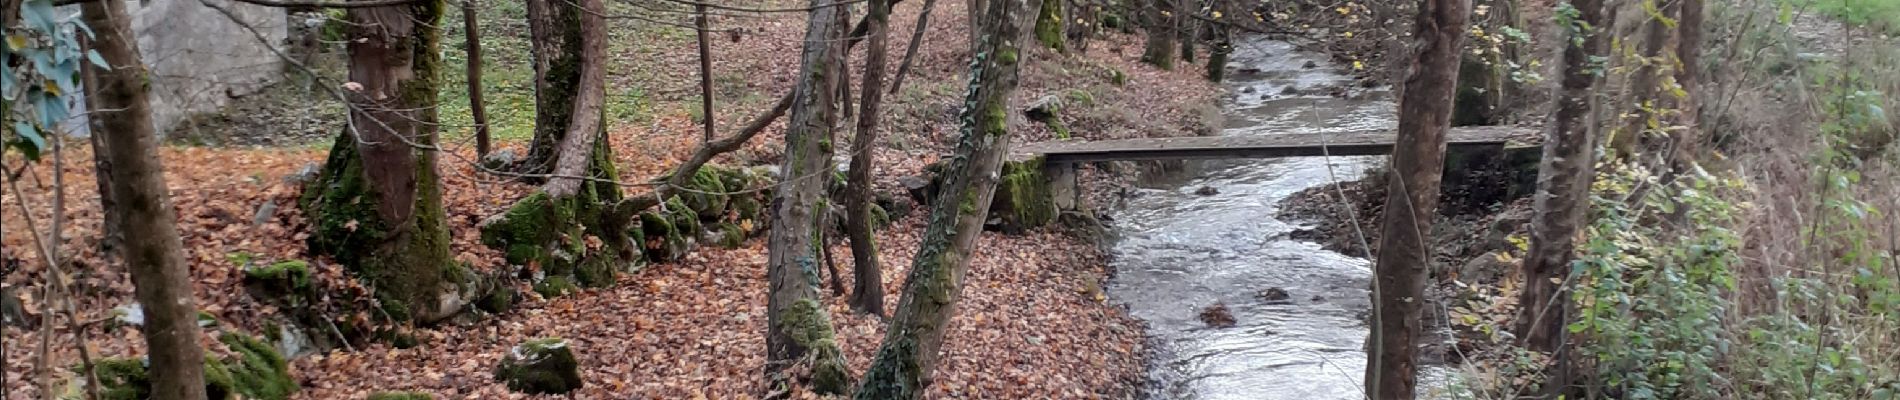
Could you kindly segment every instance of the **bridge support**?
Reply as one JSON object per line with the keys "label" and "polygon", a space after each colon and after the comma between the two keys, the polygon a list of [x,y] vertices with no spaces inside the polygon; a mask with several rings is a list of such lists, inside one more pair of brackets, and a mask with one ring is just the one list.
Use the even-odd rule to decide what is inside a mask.
{"label": "bridge support", "polygon": [[1069,162],[1045,162],[1043,166],[1043,173],[1052,197],[1052,203],[1059,214],[1065,212],[1080,211],[1081,202],[1077,172],[1078,164]]}

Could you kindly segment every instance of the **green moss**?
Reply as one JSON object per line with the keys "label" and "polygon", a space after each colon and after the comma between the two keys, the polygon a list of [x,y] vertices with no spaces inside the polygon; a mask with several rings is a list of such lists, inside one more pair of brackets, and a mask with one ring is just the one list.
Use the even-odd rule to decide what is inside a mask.
{"label": "green moss", "polygon": [[234,353],[234,358],[227,363],[229,375],[235,390],[246,398],[266,400],[280,400],[287,399],[298,390],[298,385],[289,373],[286,359],[269,344],[255,337],[228,332],[220,336],[220,341],[226,344]]}
{"label": "green moss", "polygon": [[780,320],[780,329],[788,333],[793,342],[807,350],[809,356],[813,358],[812,382],[813,390],[821,394],[844,394],[852,383],[842,355],[835,338],[833,328],[823,307],[816,299],[801,299],[794,302],[784,311]]}
{"label": "green moss", "polygon": [[1110,69],[1110,82],[1116,86],[1122,86],[1126,84],[1128,80],[1128,78],[1126,74],[1118,69]]}
{"label": "green moss", "polygon": [[587,258],[575,268],[574,275],[580,284],[587,287],[605,287],[612,286],[615,282],[616,268],[611,256],[604,254],[597,254]]}
{"label": "green moss", "polygon": [[313,274],[307,262],[300,260],[289,260],[267,265],[254,265],[244,270],[246,285],[259,289],[266,295],[291,297],[292,303],[297,303],[312,290]]}
{"label": "green moss", "polygon": [[[121,358],[97,359],[93,365],[95,374],[99,380],[99,392],[101,400],[142,400],[151,398],[151,383],[146,360],[139,358]],[[231,374],[226,368],[223,362],[211,356],[206,356],[203,369],[207,398],[215,400],[225,400],[234,399],[236,392]],[[73,366],[73,371],[78,372],[84,366]]]}
{"label": "green moss", "polygon": [[505,286],[494,289],[477,301],[475,305],[479,309],[491,313],[499,314],[511,309],[516,299],[517,294],[514,288]]}
{"label": "green moss", "polygon": [[685,205],[702,217],[715,218],[724,213],[727,207],[728,197],[725,193],[729,191],[716,166],[707,166],[696,171],[688,187],[683,191],[681,197]]}
{"label": "green moss", "polygon": [[698,213],[692,208],[679,196],[673,196],[665,202],[667,218],[671,222],[680,235],[689,237],[701,231],[702,227]]}
{"label": "green moss", "polygon": [[746,238],[746,234],[739,225],[731,222],[721,222],[718,228],[721,235],[720,245],[725,248],[730,249],[736,249],[742,247]]}
{"label": "green moss", "polygon": [[1045,225],[1053,221],[1057,215],[1053,200],[1053,195],[1042,170],[1043,158],[1033,158],[1025,161],[1013,161],[1005,162],[1001,170],[1001,179],[994,193],[990,214],[1002,220],[1006,230],[1020,230]]}
{"label": "green moss", "polygon": [[366,400],[434,400],[434,397],[428,393],[404,391],[402,392],[380,392],[369,395]]}
{"label": "green moss", "polygon": [[569,293],[577,292],[579,288],[575,283],[572,278],[564,275],[550,275],[545,278],[534,286],[535,292],[546,298],[554,298]]}
{"label": "green moss", "polygon": [[1045,46],[1060,52],[1066,51],[1065,46],[1063,29],[1064,23],[1063,18],[1062,1],[1044,1],[1040,9],[1035,27],[1035,33],[1039,42]]}
{"label": "green moss", "polygon": [[571,346],[564,340],[557,338],[544,338],[525,342],[512,348],[495,371],[495,379],[504,383],[510,390],[531,394],[564,394],[580,388],[584,385],[578,370],[579,365]]}

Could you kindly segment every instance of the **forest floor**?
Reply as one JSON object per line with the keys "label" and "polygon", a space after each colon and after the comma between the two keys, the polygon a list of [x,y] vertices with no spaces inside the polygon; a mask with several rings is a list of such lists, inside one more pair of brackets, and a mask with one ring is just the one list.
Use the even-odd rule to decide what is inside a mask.
{"label": "forest floor", "polygon": [[[579,398],[752,398],[762,393],[766,280],[764,239],[753,239],[737,250],[703,246],[680,261],[648,266],[611,287],[550,299],[531,297],[504,314],[474,322],[417,329],[420,346],[401,350],[381,343],[300,356],[290,366],[305,399],[357,399],[379,390],[419,390],[447,398],[526,398],[492,380],[493,367],[512,345],[537,337],[564,337],[577,348],[586,385]],[[1095,243],[1050,230],[1017,235],[984,234],[931,391],[932,398],[1128,398],[1139,388],[1145,353],[1142,325],[1103,298],[1099,288],[1110,272]],[[320,161],[339,107],[292,96],[274,97],[301,111],[275,111],[303,122],[257,121],[255,103],[214,119],[226,131],[189,141],[226,147],[168,146],[161,150],[200,308],[221,322],[214,329],[258,333],[281,312],[243,291],[238,254],[260,261],[311,260],[328,287],[353,287],[341,267],[305,254],[306,227],[294,200],[301,190],[295,179]],[[1093,139],[1194,134],[1205,130],[1217,90],[1201,80],[1197,67],[1165,72],[1137,63],[1141,41],[1133,35],[1109,34],[1081,54],[1033,50],[1012,103],[1022,105],[1052,94],[1069,100],[1063,119],[1079,136]],[[32,321],[54,323],[44,310],[58,302],[40,290],[50,276],[32,237],[48,227],[56,197],[63,197],[66,223],[58,241],[81,321],[109,321],[132,300],[130,280],[95,246],[102,220],[89,155],[82,142],[70,142],[64,156],[58,196],[50,161],[32,165],[19,182],[24,195],[3,194],[5,291]],[[695,60],[690,30],[618,19],[636,25],[617,31],[610,138],[624,180],[648,180],[682,161],[699,141]],[[912,75],[886,106],[886,143],[876,150],[879,190],[902,193],[896,182],[949,151],[967,66],[967,12],[960,1],[938,3]],[[715,18],[714,25],[743,27],[743,39],[713,41],[721,100],[716,122],[727,128],[749,119],[792,85],[803,14]],[[495,268],[502,257],[479,243],[476,225],[530,191],[530,186],[477,172],[466,127],[447,130],[440,162],[455,258],[477,268]],[[37,329],[9,326],[4,330],[6,398],[36,398],[40,365],[49,365],[60,380],[72,379],[82,348],[61,317],[47,337]],[[524,147],[519,122],[532,119],[531,100],[523,105],[519,67],[525,47],[505,46],[525,35],[517,20],[488,26],[504,45],[489,44],[491,70],[516,69],[515,74],[490,74],[491,109],[503,149]],[[924,224],[921,211],[911,211],[879,235],[888,304],[895,304]],[[884,334],[880,319],[850,312],[840,297],[828,297],[827,303],[853,371],[862,373]],[[144,346],[137,329],[108,323],[87,325],[84,348],[91,357],[139,356]],[[782,123],[721,161],[730,164],[776,164]],[[899,61],[921,2],[903,2],[893,16],[891,68]],[[444,126],[457,126],[456,90],[444,87]],[[1042,126],[1023,126],[1017,142],[1050,139]],[[850,271],[848,245],[832,243],[843,270]],[[215,352],[226,352],[209,334],[203,342]]]}

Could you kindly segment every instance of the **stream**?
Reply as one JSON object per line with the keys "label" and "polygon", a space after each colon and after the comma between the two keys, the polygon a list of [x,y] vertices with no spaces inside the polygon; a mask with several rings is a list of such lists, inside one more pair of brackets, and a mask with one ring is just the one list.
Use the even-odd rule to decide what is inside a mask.
{"label": "stream", "polygon": [[[1293,193],[1314,186],[1360,178],[1366,167],[1381,161],[1382,156],[1213,161],[1177,184],[1139,190],[1117,211],[1112,228],[1118,239],[1111,244],[1112,264],[1116,271],[1108,293],[1149,325],[1148,332],[1156,350],[1151,356],[1148,399],[1364,399],[1361,388],[1366,357],[1362,349],[1369,329],[1362,319],[1369,310],[1370,263],[1361,258],[1323,250],[1319,244],[1286,238],[1300,224],[1277,219],[1278,203]],[[1336,88],[1357,85],[1347,73],[1322,54],[1299,51],[1291,43],[1259,39],[1238,40],[1227,68],[1224,135],[1263,135],[1299,132],[1341,132],[1395,127],[1393,96],[1383,89],[1356,89],[1354,95],[1335,98]],[[1198,318],[1203,308],[1225,302],[1238,322],[1234,327],[1212,328]],[[1258,295],[1274,287],[1285,291],[1289,297],[1271,301]]]}

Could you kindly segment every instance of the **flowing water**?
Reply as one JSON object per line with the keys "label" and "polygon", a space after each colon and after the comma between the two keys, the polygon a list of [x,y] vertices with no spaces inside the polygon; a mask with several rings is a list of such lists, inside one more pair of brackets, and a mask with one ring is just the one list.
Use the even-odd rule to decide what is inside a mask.
{"label": "flowing water", "polygon": [[[1150,397],[1160,399],[1363,399],[1361,384],[1365,361],[1363,346],[1368,329],[1362,318],[1370,309],[1368,294],[1370,267],[1366,260],[1321,249],[1320,245],[1286,238],[1300,225],[1275,218],[1279,202],[1293,193],[1313,186],[1360,178],[1364,168],[1382,157],[1312,157],[1212,162],[1177,186],[1141,190],[1116,215],[1114,228],[1120,238],[1111,246],[1116,274],[1109,293],[1149,325],[1149,334],[1158,347],[1150,373]],[[1354,85],[1347,74],[1323,55],[1298,51],[1289,42],[1250,40],[1237,43],[1228,68],[1225,135],[1264,135],[1301,132],[1337,132],[1393,128],[1395,106],[1388,92],[1375,90],[1335,98],[1335,88]],[[1224,301],[1239,323],[1226,329],[1209,327],[1198,318],[1202,308]],[[1256,294],[1277,287],[1291,295],[1284,301],[1267,301]],[[1203,195],[1202,187],[1211,187],[1219,193]]]}

